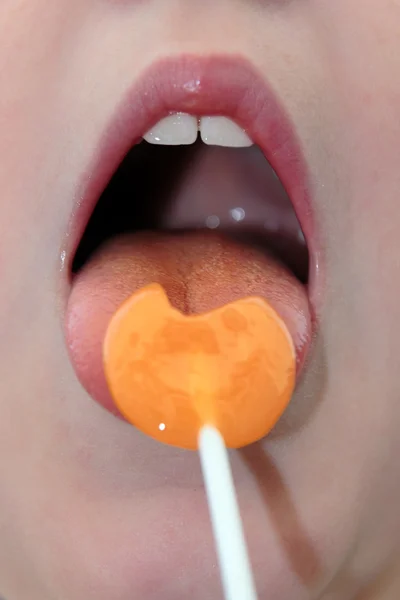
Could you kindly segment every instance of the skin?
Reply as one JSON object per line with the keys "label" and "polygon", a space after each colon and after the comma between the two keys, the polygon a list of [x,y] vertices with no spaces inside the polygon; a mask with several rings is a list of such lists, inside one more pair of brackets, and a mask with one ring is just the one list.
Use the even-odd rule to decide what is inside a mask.
{"label": "skin", "polygon": [[400,411],[398,374],[400,367],[399,188],[400,0],[298,0],[275,2],[237,1],[169,3],[120,0],[1,0],[0,9],[0,207],[0,276],[0,591],[7,600],[92,600],[219,598],[221,594],[197,458],[154,443],[98,407],[78,384],[66,351],[62,323],[67,284],[60,254],[83,168],[89,161],[99,134],[126,90],[153,60],[172,53],[239,53],[249,59],[269,78],[295,124],[310,168],[317,216],[324,242],[326,285],[318,301],[320,325],[309,364],[289,410],[272,437],[232,457],[261,599],[302,600],[392,600],[400,596],[398,543],[400,488],[398,473]]}

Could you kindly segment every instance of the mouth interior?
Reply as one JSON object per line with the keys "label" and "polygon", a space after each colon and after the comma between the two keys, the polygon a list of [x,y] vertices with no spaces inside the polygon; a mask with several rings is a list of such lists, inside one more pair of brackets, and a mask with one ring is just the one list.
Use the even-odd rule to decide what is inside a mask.
{"label": "mouth interior", "polygon": [[129,151],[102,194],[89,221],[74,258],[72,269],[73,274],[78,274],[98,248],[111,239],[121,234],[144,231],[170,231],[178,233],[202,229],[217,231],[229,237],[274,255],[304,284],[308,282],[309,256],[307,246],[291,202],[281,183],[258,147],[242,148],[227,148],[205,145],[200,140],[191,146],[156,146],[143,141]]}

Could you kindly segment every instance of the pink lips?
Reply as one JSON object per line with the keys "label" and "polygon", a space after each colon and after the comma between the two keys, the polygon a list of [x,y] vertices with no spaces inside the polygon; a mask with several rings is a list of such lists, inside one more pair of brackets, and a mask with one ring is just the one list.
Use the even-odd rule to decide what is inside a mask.
{"label": "pink lips", "polygon": [[80,202],[76,209],[70,228],[69,243],[66,250],[70,263],[96,202],[128,150],[160,119],[172,112],[185,112],[196,115],[223,115],[231,118],[241,125],[260,148],[278,175],[292,202],[307,242],[310,253],[310,265],[309,288],[313,287],[317,269],[318,251],[307,177],[307,168],[294,128],[271,87],[249,62],[240,57],[215,56],[206,58],[187,55],[177,58],[167,58],[149,67],[126,94],[101,137],[96,153],[81,182]]}
{"label": "pink lips", "polygon": [[[309,301],[315,287],[318,271],[318,245],[314,227],[312,206],[309,198],[307,168],[293,127],[271,88],[249,63],[241,58],[184,56],[178,59],[166,59],[149,67],[126,95],[100,139],[99,146],[82,182],[81,201],[73,217],[66,253],[70,264],[88,221],[101,194],[127,153],[155,123],[171,112],[186,112],[197,116],[220,115],[229,117],[242,126],[261,149],[277,174],[291,199],[307,242],[310,255],[309,298],[299,282],[294,282],[287,288],[285,275],[270,277],[275,268],[271,262],[265,270],[264,288],[278,298],[281,306],[290,303],[289,313],[298,316],[294,320],[294,339],[307,340],[298,344],[298,367],[303,364],[312,335]],[[67,312],[66,338],[76,373],[88,392],[109,410],[113,409],[102,371],[101,344],[110,314],[124,298],[114,298],[116,289],[119,293],[127,287],[134,292],[140,278],[135,258],[140,257],[142,250],[134,240],[129,247],[129,268],[120,247],[116,256],[124,265],[124,272],[111,266],[116,250],[112,245],[107,259],[100,257],[100,268],[96,261],[77,276],[71,289]],[[149,283],[146,278],[153,271],[161,274],[167,249],[149,262],[143,281]],[[246,264],[240,259],[229,270],[245,281]],[[213,296],[212,281],[208,290],[208,298]],[[152,251],[148,246],[146,260],[150,257]],[[219,275],[222,282],[226,273]],[[293,291],[286,299],[288,289]]]}

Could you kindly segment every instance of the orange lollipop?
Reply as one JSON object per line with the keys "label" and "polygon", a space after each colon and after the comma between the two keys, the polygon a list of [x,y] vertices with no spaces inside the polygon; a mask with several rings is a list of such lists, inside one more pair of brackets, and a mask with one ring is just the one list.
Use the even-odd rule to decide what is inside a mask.
{"label": "orange lollipop", "polygon": [[273,427],[289,403],[295,384],[295,351],[291,337],[282,320],[264,299],[252,297],[239,300],[204,314],[187,316],[172,307],[162,287],[157,284],[151,284],[138,291],[125,302],[111,319],[104,342],[104,361],[106,378],[113,398],[120,411],[127,420],[148,435],[167,444],[188,449],[197,449],[199,432],[204,425],[210,425],[219,430],[227,447],[238,448],[253,443],[266,435]]}

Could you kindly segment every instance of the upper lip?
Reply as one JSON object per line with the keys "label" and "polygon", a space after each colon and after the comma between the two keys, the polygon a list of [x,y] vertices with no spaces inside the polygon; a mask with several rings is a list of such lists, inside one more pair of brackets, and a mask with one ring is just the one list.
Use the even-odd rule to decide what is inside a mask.
{"label": "upper lip", "polygon": [[291,200],[307,242],[310,258],[309,286],[313,289],[318,269],[319,246],[314,224],[314,214],[310,192],[308,170],[294,126],[274,91],[262,75],[245,58],[234,56],[222,56],[202,57],[185,55],[163,59],[153,64],[145,71],[128,91],[99,137],[99,142],[91,162],[82,179],[78,196],[80,200],[72,219],[65,253],[70,264],[88,221],[100,196],[129,149],[160,119],[173,112],[186,112],[197,116],[219,115],[229,117],[243,127],[262,151],[279,177]]}

